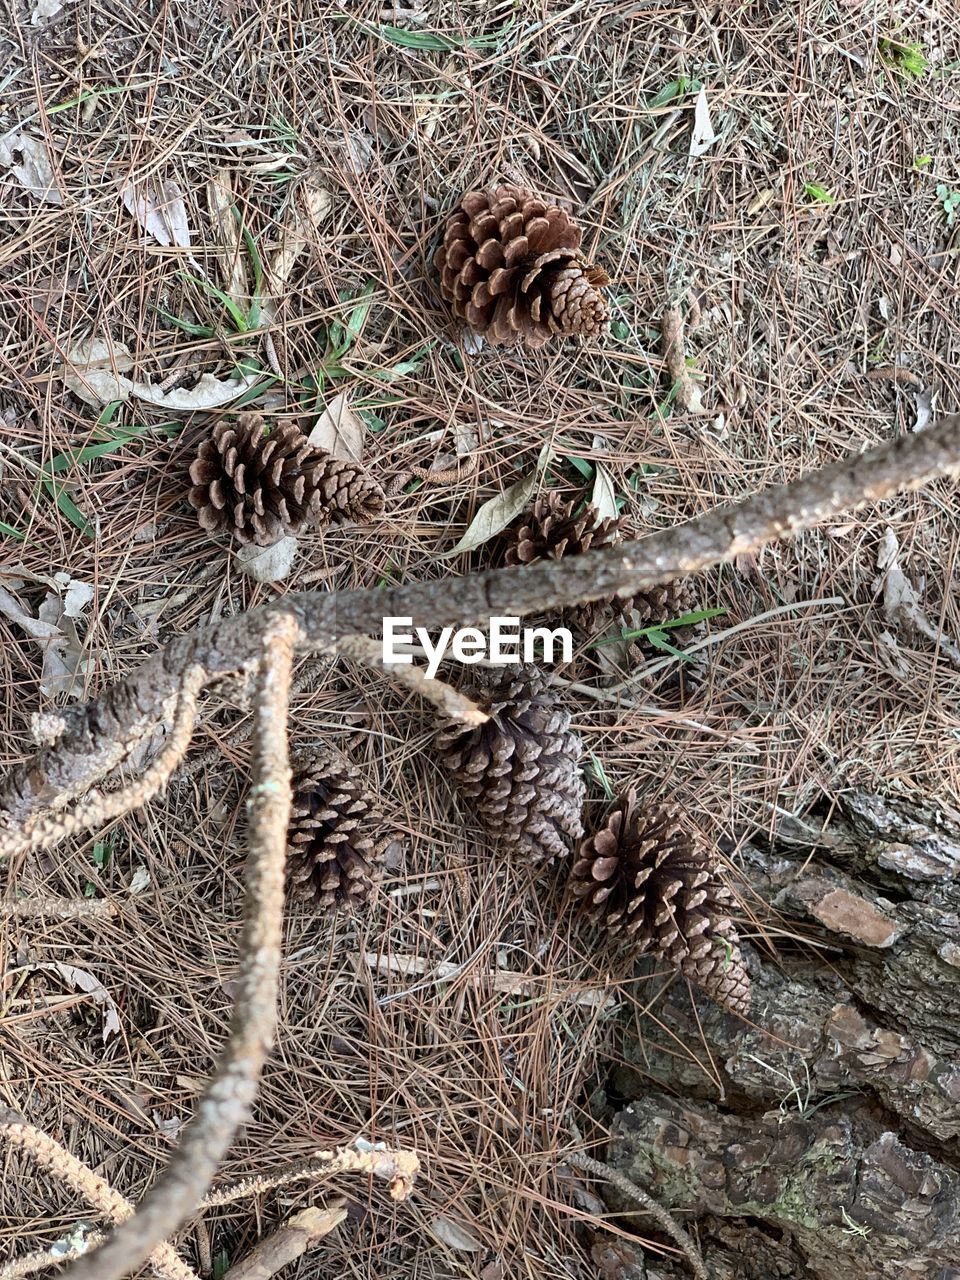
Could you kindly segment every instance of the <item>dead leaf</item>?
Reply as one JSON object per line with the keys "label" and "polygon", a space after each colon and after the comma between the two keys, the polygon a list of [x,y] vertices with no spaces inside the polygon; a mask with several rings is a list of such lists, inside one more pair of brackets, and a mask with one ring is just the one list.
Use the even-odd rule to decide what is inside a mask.
{"label": "dead leaf", "polygon": [[944,634],[941,629],[930,621],[922,607],[919,595],[898,564],[899,544],[893,529],[888,527],[878,555],[878,568],[883,575],[884,614],[895,627],[918,634],[935,645],[939,651],[951,664],[960,669],[960,647]]}
{"label": "dead leaf", "polygon": [[717,139],[717,135],[713,129],[705,87],[701,86],[695,105],[695,112],[693,129],[691,135],[689,153],[691,157],[697,157],[705,153]]}
{"label": "dead leaf", "polygon": [[116,401],[124,402],[132,397],[170,411],[198,411],[222,407],[235,399],[255,383],[258,375],[250,374],[236,380],[222,381],[210,374],[204,374],[192,388],[175,388],[165,392],[155,384],[136,381],[122,375],[134,366],[129,350],[123,343],[91,338],[73,348],[67,355],[68,364],[60,370],[67,388],[88,404],[97,407]]}
{"label": "dead leaf", "polygon": [[43,140],[15,130],[0,138],[0,164],[7,166],[12,174],[29,194],[42,201],[59,206],[63,204],[63,198],[58,188],[49,153]]}
{"label": "dead leaf", "polygon": [[40,690],[45,696],[52,697],[65,693],[79,696],[81,691],[78,677],[84,674],[88,660],[84,657],[84,646],[73,622],[93,597],[93,587],[73,579],[62,572],[53,578],[55,589],[48,592],[35,617],[7,590],[0,585],[0,611],[40,645],[42,656]]}
{"label": "dead leaf", "polygon": [[442,1243],[452,1249],[464,1252],[479,1252],[484,1250],[485,1246],[470,1229],[462,1217],[449,1214],[439,1214],[428,1224],[432,1234]]}
{"label": "dead leaf", "polygon": [[144,865],[139,865],[135,871],[127,887],[128,892],[132,894],[137,894],[142,892],[151,884],[151,878],[148,870]]}
{"label": "dead leaf", "polygon": [[297,538],[289,536],[285,536],[269,546],[261,547],[251,544],[241,544],[236,551],[236,560],[243,572],[255,580],[261,582],[283,581],[291,571],[298,547]]}
{"label": "dead leaf", "polygon": [[321,447],[340,460],[358,463],[362,462],[364,437],[366,429],[364,421],[351,409],[346,392],[340,392],[327,406],[308,436],[310,443]]}
{"label": "dead leaf", "polygon": [[249,303],[246,257],[240,225],[234,211],[233,177],[229,169],[221,169],[207,181],[207,197],[208,207],[220,247],[220,267],[225,293],[245,312]]}
{"label": "dead leaf", "polygon": [[537,485],[540,476],[552,454],[552,448],[548,443],[543,448],[533,471],[516,482],[503,492],[490,499],[479,508],[465,533],[455,547],[441,555],[441,559],[473,550],[484,544],[505,528],[525,508]]}
{"label": "dead leaf", "polygon": [[25,966],[29,972],[49,972],[58,974],[67,984],[88,994],[96,1005],[103,1010],[102,1036],[105,1043],[111,1035],[121,1033],[121,1023],[117,1006],[115,1002],[101,982],[86,970],[56,961]]}
{"label": "dead leaf", "polygon": [[120,195],[124,206],[146,232],[162,246],[175,245],[189,249],[191,241],[186,208],[181,190],[175,181],[154,179],[138,184],[131,180],[122,189]]}
{"label": "dead leaf", "polygon": [[591,498],[591,505],[597,511],[599,519],[617,519],[618,513],[614,484],[612,478],[602,464],[598,462],[595,464],[594,483]]}
{"label": "dead leaf", "polygon": [[64,0],[36,0],[31,15],[31,25],[37,25],[43,21],[54,17],[64,8]]}

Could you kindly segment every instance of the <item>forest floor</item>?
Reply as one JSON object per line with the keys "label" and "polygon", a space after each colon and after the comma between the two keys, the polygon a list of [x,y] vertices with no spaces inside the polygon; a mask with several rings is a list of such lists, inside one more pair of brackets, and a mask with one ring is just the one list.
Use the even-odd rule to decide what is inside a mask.
{"label": "forest floor", "polygon": [[[8,605],[1,614],[2,764],[31,753],[31,713],[96,691],[193,626],[293,591],[407,582],[469,571],[482,557],[445,558],[482,502],[532,471],[545,442],[553,451],[539,484],[575,497],[605,471],[634,535],[665,527],[960,409],[960,18],[953,4],[873,6],[841,0],[690,5],[624,0],[415,0],[396,6],[319,0],[125,5],[118,0],[8,0],[0,48],[0,584],[28,614],[56,628],[46,657]],[[508,863],[468,829],[431,751],[432,713],[384,680],[343,664],[305,667],[291,722],[293,747],[333,741],[363,764],[406,838],[367,914],[321,923],[301,904],[288,909],[279,1032],[256,1108],[221,1173],[226,1182],[360,1136],[418,1150],[425,1170],[409,1203],[342,1181],[351,1216],[334,1237],[283,1275],[316,1278],[595,1277],[591,1246],[620,1228],[590,1182],[562,1162],[565,1148],[605,1153],[606,1084],[627,1028],[653,1015],[667,975],[620,978],[563,906],[562,875]],[[714,611],[693,679],[677,680],[684,659],[651,651],[648,666],[562,694],[587,745],[589,785],[673,797],[735,863],[742,840],[775,834],[782,816],[824,815],[853,786],[954,805],[960,772],[960,675],[936,641],[897,625],[888,571],[894,551],[933,630],[960,640],[960,506],[946,485],[895,501],[698,579],[698,606]],[[19,892],[111,898],[115,919],[5,925],[0,1094],[134,1200],[158,1177],[228,1029],[240,923],[245,712],[210,694],[188,768],[161,802],[19,868]],[[306,539],[285,583],[257,584],[238,570],[231,548],[204,535],[186,501],[189,462],[213,417],[137,398],[105,408],[69,374],[93,338],[128,377],[199,402],[210,379],[247,378],[246,405],[311,426],[337,395],[364,427],[363,461],[386,485],[415,465],[447,476],[402,484],[377,524]],[[570,204],[591,256],[611,274],[612,328],[600,341],[527,353],[464,346],[440,300],[431,262],[443,216],[462,192],[504,178]],[[51,1244],[92,1213],[27,1166],[0,1187],[0,1255]],[[316,1190],[289,1188],[211,1211],[181,1241],[194,1266],[209,1247],[216,1273]],[[686,353],[703,412],[682,411],[661,353],[660,317],[672,302],[687,312]],[[690,154],[698,99],[717,137],[701,155]],[[101,983],[109,1004],[78,989],[74,968]]]}

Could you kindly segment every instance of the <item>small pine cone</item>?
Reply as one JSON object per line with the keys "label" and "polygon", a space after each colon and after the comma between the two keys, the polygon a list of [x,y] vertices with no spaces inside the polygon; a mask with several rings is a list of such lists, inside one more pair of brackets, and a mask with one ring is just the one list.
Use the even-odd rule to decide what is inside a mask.
{"label": "small pine cone", "polygon": [[500,847],[525,852],[534,862],[544,862],[568,854],[570,843],[581,837],[584,784],[578,766],[583,744],[570,727],[570,715],[555,704],[541,672],[533,666],[506,668],[480,687],[463,690],[492,718],[472,730],[452,721],[438,731],[437,746],[442,763],[452,772],[486,832],[499,839]]}
{"label": "small pine cone", "polygon": [[610,281],[602,268],[585,263],[580,252],[581,232],[566,211],[517,186],[507,185],[466,193],[447,221],[444,239],[434,258],[444,298],[451,303],[455,315],[494,346],[524,343],[533,349],[541,346],[553,336],[593,335],[602,331],[608,320],[608,309],[600,289]]}
{"label": "small pine cone", "polygon": [[[691,578],[680,578],[671,582],[657,585],[639,593],[626,602],[622,609],[622,626],[628,630],[638,630],[654,625],[675,620],[695,611],[699,607],[697,593]],[[670,630],[672,636],[678,637],[693,630],[692,626]]]}
{"label": "small pine cone", "polygon": [[189,472],[193,485],[188,496],[202,527],[211,533],[232,532],[239,541],[264,546],[313,526],[348,522],[367,523],[383,511],[384,497],[381,487],[360,466],[334,458],[326,451],[310,444],[292,421],[280,420],[268,430],[261,414],[243,413],[234,421],[217,422],[211,437],[202,443]]}
{"label": "small pine cone", "polygon": [[361,771],[341,753],[326,749],[294,763],[291,816],[288,832],[288,852],[291,887],[298,896],[314,900],[323,912],[362,905],[368,898],[393,833],[385,834],[376,801],[366,786]]}
{"label": "small pine cone", "polygon": [[570,888],[592,921],[603,924],[611,938],[637,953],[652,951],[682,971],[725,1007],[743,1013],[749,1009],[750,983],[730,914],[734,899],[720,879],[718,862],[703,838],[684,824],[680,811],[675,805],[641,809],[632,790],[617,803],[603,827],[583,840],[571,873]]}
{"label": "small pine cone", "polygon": [[612,545],[619,541],[621,520],[608,518],[599,521],[595,508],[588,506],[577,517],[574,513],[575,501],[565,502],[557,491],[548,491],[545,495],[538,497],[530,511],[521,516],[509,532],[505,556],[505,565],[529,564],[546,559],[560,559],[568,555],[578,555],[591,548],[597,549]]}

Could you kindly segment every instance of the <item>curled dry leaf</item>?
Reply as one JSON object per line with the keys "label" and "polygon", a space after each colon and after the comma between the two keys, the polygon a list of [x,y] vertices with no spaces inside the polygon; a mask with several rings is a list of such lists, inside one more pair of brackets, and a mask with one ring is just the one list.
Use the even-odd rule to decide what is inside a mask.
{"label": "curled dry leaf", "polygon": [[30,195],[42,201],[56,205],[63,205],[63,199],[57,184],[48,150],[43,140],[23,132],[14,130],[0,138],[0,163],[8,168],[11,174]]}
{"label": "curled dry leaf", "polygon": [[454,548],[442,554],[442,559],[473,550],[487,542],[507,527],[526,506],[536,487],[540,476],[552,454],[552,448],[548,443],[543,448],[534,469],[501,493],[490,499],[479,508],[466,532]]}
{"label": "curled dry leaf", "polygon": [[696,101],[693,129],[691,135],[689,153],[692,157],[697,157],[705,153],[718,138],[713,128],[707,98],[706,89],[701,85]]}
{"label": "curled dry leaf", "polygon": [[362,462],[365,431],[365,422],[352,409],[346,392],[341,392],[329,403],[308,436],[310,443],[321,447],[338,459],[358,463]]}
{"label": "curled dry leaf", "polygon": [[598,520],[608,519],[616,519],[619,514],[617,506],[614,486],[612,478],[607,470],[598,461],[595,465],[594,483],[591,498],[591,504],[598,514]]}
{"label": "curled dry leaf", "polygon": [[243,572],[257,582],[273,582],[285,580],[291,572],[298,548],[297,537],[285,536],[267,546],[259,546],[254,543],[241,544],[236,550],[236,560]]}
{"label": "curled dry leaf", "polygon": [[101,982],[87,971],[72,965],[56,962],[27,965],[19,972],[48,972],[57,974],[65,983],[89,995],[94,1003],[102,1010],[103,1021],[102,1034],[105,1043],[111,1035],[121,1033],[121,1023],[117,1006],[115,1002]]}
{"label": "curled dry leaf", "polygon": [[122,203],[144,230],[163,246],[175,245],[187,248],[192,244],[183,193],[175,181],[154,179],[140,184],[129,180],[120,192]]}
{"label": "curled dry leaf", "polygon": [[122,343],[92,338],[73,348],[67,355],[67,364],[61,371],[66,387],[86,403],[98,408],[109,403],[134,398],[169,411],[191,411],[215,409],[230,403],[255,383],[257,374],[245,375],[235,380],[220,380],[210,374],[204,374],[193,387],[164,390],[154,384],[132,380],[123,374],[134,366],[129,348]]}

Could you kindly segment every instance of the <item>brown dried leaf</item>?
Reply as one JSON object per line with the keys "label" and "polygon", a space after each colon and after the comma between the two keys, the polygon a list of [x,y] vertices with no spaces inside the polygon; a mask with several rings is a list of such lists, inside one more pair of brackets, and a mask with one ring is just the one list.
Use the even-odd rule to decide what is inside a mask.
{"label": "brown dried leaf", "polygon": [[535,468],[529,473],[501,493],[488,500],[478,509],[469,527],[454,548],[442,554],[441,559],[476,549],[487,542],[509,525],[526,506],[536,487],[541,474],[553,451],[548,443],[543,448]]}
{"label": "brown dried leaf", "polygon": [[42,201],[59,206],[63,204],[63,198],[58,188],[49,153],[44,141],[29,134],[14,130],[0,138],[0,164],[5,165],[17,180],[30,195]]}
{"label": "brown dried leaf", "polygon": [[429,1228],[434,1236],[449,1248],[462,1252],[479,1252],[484,1250],[485,1246],[469,1228],[462,1216],[446,1213],[437,1215],[429,1224]]}
{"label": "brown dried leaf", "polygon": [[183,193],[175,181],[154,179],[138,184],[129,180],[121,190],[121,199],[125,207],[147,233],[163,246],[175,245],[187,248],[192,244]]}
{"label": "brown dried leaf", "polygon": [[341,392],[329,403],[309,434],[310,443],[321,447],[338,459],[358,463],[362,463],[364,439],[366,428],[364,421],[351,409],[347,392]]}
{"label": "brown dried leaf", "polygon": [[249,303],[246,256],[239,222],[234,212],[233,176],[229,169],[221,169],[207,181],[207,203],[221,250],[220,257],[220,268],[225,293],[243,310],[247,310]]}

